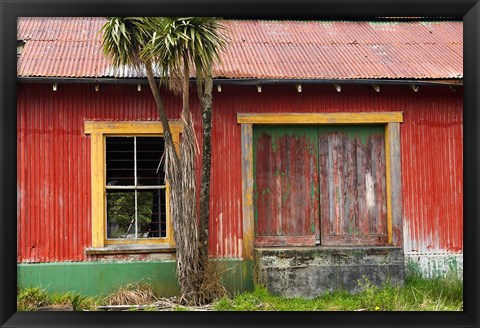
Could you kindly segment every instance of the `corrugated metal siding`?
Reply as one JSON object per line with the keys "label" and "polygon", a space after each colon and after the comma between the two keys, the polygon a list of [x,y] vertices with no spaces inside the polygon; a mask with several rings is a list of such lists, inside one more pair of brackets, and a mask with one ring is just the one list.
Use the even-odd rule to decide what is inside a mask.
{"label": "corrugated metal siding", "polygon": [[415,103],[413,98],[405,104],[406,108],[416,108],[407,112],[402,127],[402,169],[404,213],[404,236],[405,252],[413,254],[426,254],[463,251],[463,114],[460,95],[453,102],[451,92],[435,96],[431,95],[429,102]]}
{"label": "corrugated metal siding", "polygon": [[90,243],[91,230],[89,222],[90,192],[89,165],[84,165],[90,162],[90,145],[86,136],[82,135],[79,120],[78,106],[70,95],[62,97],[62,93],[52,98],[48,92],[40,92],[39,88],[20,88],[19,92],[24,95],[18,99],[17,118],[18,144],[17,148],[18,198],[20,209],[18,216],[18,261],[25,262],[83,260],[83,247]]}
{"label": "corrugated metal siding", "polygon": [[[214,77],[284,79],[294,78],[305,79],[409,78],[413,79],[432,78],[461,78],[463,74],[463,22],[357,22],[335,21],[240,21],[228,20],[223,23],[230,40],[226,50],[222,55],[222,63],[214,69]],[[104,17],[82,18],[42,18],[19,18],[17,39],[27,41],[18,62],[18,76],[99,77],[121,77],[125,78],[144,77],[142,73],[124,67],[115,73],[109,61],[102,55],[100,29],[105,21]]]}
{"label": "corrugated metal siding", "polygon": [[[23,262],[77,261],[85,259],[85,247],[91,246],[91,226],[90,137],[83,132],[83,120],[156,120],[157,116],[150,92],[147,88],[141,92],[136,92],[136,86],[101,86],[100,92],[95,92],[93,85],[60,85],[54,93],[50,84],[44,85],[20,85],[18,90],[17,117],[17,139],[18,201],[19,205],[18,218],[18,261]],[[166,103],[169,117],[177,117],[180,110],[179,104],[169,99]]]}
{"label": "corrugated metal siding", "polygon": [[[421,87],[417,94],[407,87],[383,87],[379,94],[367,86],[345,86],[339,94],[330,86],[305,85],[300,94],[291,86],[265,86],[259,94],[254,87],[225,86],[220,93],[214,92],[212,168],[212,202],[210,226],[210,252],[212,256],[242,257],[241,168],[240,126],[236,122],[236,113],[271,112],[340,112],[404,111],[404,121],[401,125],[402,174],[405,251],[438,253],[462,251],[463,247],[463,169],[462,165],[463,129],[462,89],[452,93],[447,87]],[[23,262],[85,260],[84,248],[91,245],[90,154],[89,137],[83,135],[83,123],[84,119],[113,120],[147,120],[156,118],[155,108],[149,90],[136,91],[136,86],[102,85],[99,92],[95,92],[93,85],[58,85],[58,92],[53,92],[50,85],[20,84],[18,90],[17,120],[18,136],[18,261]],[[168,98],[166,104],[170,117],[177,117],[181,107],[179,101]],[[199,117],[196,96],[192,95],[194,114]],[[197,119],[196,128],[202,124]]]}

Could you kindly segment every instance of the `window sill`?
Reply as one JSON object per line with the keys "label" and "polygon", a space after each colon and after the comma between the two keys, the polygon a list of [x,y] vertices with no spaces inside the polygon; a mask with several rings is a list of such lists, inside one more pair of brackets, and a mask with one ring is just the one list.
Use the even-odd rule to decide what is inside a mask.
{"label": "window sill", "polygon": [[101,248],[95,248],[91,247],[86,249],[86,255],[101,255],[124,254],[134,254],[157,253],[175,253],[176,248],[169,245],[145,244],[141,245],[109,245],[105,247]]}

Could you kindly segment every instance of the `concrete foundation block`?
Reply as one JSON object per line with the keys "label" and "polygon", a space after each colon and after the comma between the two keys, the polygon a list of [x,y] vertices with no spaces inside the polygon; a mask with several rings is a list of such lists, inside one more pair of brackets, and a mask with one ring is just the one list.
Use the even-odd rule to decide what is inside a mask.
{"label": "concrete foundation block", "polygon": [[403,285],[405,276],[403,248],[391,247],[293,247],[291,248],[263,248],[255,249],[255,269],[256,283],[265,287],[272,293],[286,297],[296,297],[313,298],[332,291],[342,289],[352,293],[359,292],[366,283],[366,279],[374,285],[379,286],[388,283],[395,285]]}

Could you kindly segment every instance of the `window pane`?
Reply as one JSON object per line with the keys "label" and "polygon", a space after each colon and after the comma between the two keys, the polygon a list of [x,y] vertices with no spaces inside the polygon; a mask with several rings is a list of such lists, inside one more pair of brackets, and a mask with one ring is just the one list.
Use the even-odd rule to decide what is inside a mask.
{"label": "window pane", "polygon": [[138,228],[138,238],[145,238],[166,237],[166,205],[165,207],[166,194],[164,189],[153,189],[149,190],[137,190]]}
{"label": "window pane", "polygon": [[134,238],[135,230],[135,190],[108,190],[107,192],[107,238]]}
{"label": "window pane", "polygon": [[108,186],[123,185],[134,185],[134,137],[106,137],[106,182]]}
{"label": "window pane", "polygon": [[164,179],[165,178],[163,159],[161,164],[160,161],[164,152],[164,139],[161,137],[137,137],[136,143],[137,151],[137,184],[141,186],[161,185],[165,185]]}
{"label": "window pane", "polygon": [[[163,163],[160,163],[164,150],[164,139],[160,137],[145,137],[106,137],[107,187],[106,191],[107,195],[107,238],[112,239],[125,238],[129,239],[144,238],[155,238],[166,237],[166,189],[155,188],[147,189],[135,189],[135,177],[139,186],[165,185],[164,177],[165,177]],[[133,189],[119,189],[121,186],[129,186]]]}

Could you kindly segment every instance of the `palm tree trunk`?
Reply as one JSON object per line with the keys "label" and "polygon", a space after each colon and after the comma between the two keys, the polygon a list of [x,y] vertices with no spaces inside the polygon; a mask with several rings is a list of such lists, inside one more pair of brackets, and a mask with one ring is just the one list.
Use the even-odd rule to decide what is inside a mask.
{"label": "palm tree trunk", "polygon": [[189,107],[189,82],[190,76],[188,58],[184,53],[183,58],[182,100],[183,104],[182,110],[183,130],[182,140],[180,148],[182,165],[179,180],[180,181],[178,199],[183,200],[179,205],[182,209],[182,216],[178,222],[175,230],[177,247],[177,274],[179,278],[179,283],[183,298],[189,303],[194,304],[202,304],[199,280],[198,232],[197,209],[195,160],[196,152],[195,130],[194,132],[192,117]]}
{"label": "palm tree trunk", "polygon": [[189,115],[189,81],[190,75],[188,58],[187,58],[186,54],[184,54],[183,59],[183,78],[182,95],[182,99],[183,103],[182,112],[183,119],[186,120],[188,115]]}
{"label": "palm tree trunk", "polygon": [[[167,148],[174,150],[174,145],[171,131],[166,113],[162,99],[154,78],[152,69],[150,63],[145,63],[146,69],[146,73],[150,87],[156,103],[157,109],[158,114],[163,128],[164,137]],[[171,154],[172,154],[174,163],[178,165],[179,159],[175,151],[172,151]]]}
{"label": "palm tree trunk", "polygon": [[200,234],[199,238],[200,250],[200,257],[201,263],[205,266],[208,259],[208,233],[210,206],[210,191],[211,169],[211,143],[212,121],[212,90],[213,84],[211,67],[209,67],[204,77],[203,86],[201,79],[197,78],[197,87],[202,108],[203,143],[202,146],[202,167],[200,205]]}

